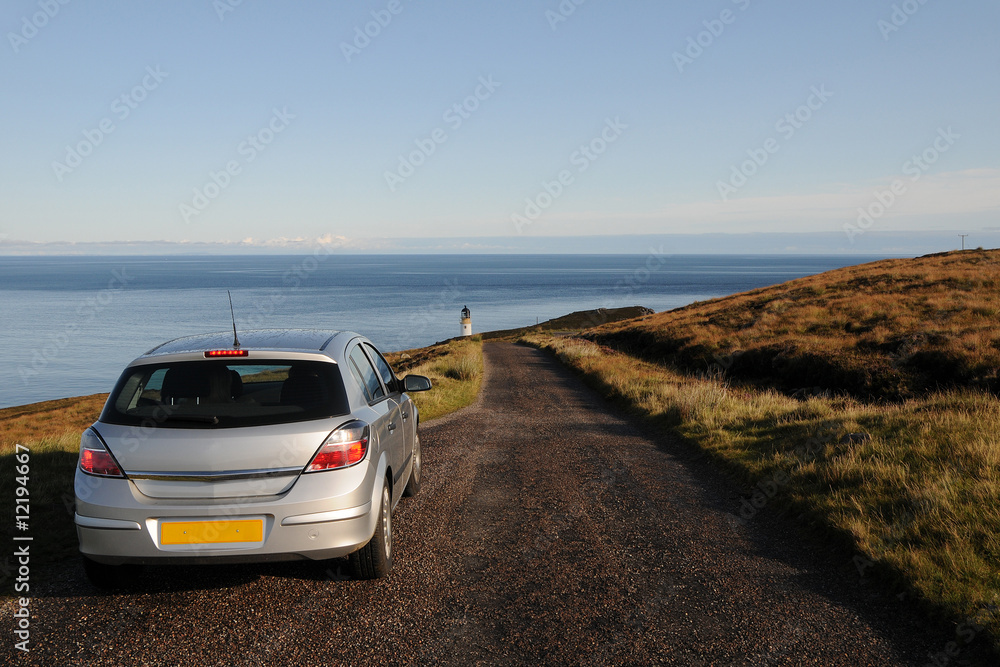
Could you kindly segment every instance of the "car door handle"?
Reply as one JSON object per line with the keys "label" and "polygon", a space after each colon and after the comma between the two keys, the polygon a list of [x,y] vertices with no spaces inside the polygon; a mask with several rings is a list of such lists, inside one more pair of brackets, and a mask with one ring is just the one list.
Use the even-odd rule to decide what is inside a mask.
{"label": "car door handle", "polygon": [[403,421],[406,421],[408,418],[408,412],[403,411],[401,414]]}
{"label": "car door handle", "polygon": [[397,427],[395,423],[389,423],[387,427],[390,433],[394,431]]}

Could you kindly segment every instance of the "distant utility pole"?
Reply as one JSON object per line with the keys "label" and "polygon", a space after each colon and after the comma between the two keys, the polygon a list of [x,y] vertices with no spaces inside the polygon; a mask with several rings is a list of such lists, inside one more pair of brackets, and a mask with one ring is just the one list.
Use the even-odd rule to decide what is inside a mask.
{"label": "distant utility pole", "polygon": [[969,236],[967,235],[969,234],[958,234],[962,239],[962,249],[964,252],[965,248],[965,237]]}

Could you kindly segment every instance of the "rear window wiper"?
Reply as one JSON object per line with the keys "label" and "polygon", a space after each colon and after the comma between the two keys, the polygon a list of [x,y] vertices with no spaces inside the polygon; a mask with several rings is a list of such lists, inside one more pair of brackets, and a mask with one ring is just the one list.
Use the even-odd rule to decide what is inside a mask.
{"label": "rear window wiper", "polygon": [[202,423],[215,425],[219,423],[219,420],[217,416],[205,415],[190,415],[174,414],[166,417],[164,421],[180,421]]}

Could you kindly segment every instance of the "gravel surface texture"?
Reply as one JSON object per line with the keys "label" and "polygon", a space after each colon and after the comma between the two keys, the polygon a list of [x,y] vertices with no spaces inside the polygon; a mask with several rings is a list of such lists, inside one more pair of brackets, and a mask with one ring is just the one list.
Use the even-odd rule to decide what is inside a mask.
{"label": "gravel surface texture", "polygon": [[[478,404],[421,428],[425,478],[419,496],[399,502],[394,518],[395,565],[389,577],[375,582],[351,581],[345,561],[235,566],[145,568],[140,585],[124,593],[101,595],[87,583],[78,559],[32,580],[31,652],[15,652],[9,630],[0,649],[0,663],[34,665],[478,665],[614,665],[924,665],[954,637],[923,630],[906,602],[870,591],[847,557],[804,542],[790,523],[766,510],[744,526],[735,521],[743,490],[713,471],[689,446],[652,437],[633,425],[547,355],[531,348],[496,343],[486,345],[487,377]],[[3,620],[9,629],[11,604],[7,602]]]}

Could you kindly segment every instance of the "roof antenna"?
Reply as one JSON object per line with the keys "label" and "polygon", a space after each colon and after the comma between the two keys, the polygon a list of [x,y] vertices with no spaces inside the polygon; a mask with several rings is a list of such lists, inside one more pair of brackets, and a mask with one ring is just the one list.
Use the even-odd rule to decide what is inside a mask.
{"label": "roof antenna", "polygon": [[227,294],[229,297],[233,327],[234,338],[233,347],[236,349],[240,348],[240,345],[236,331],[235,317],[233,307],[232,301],[231,294],[229,290],[227,290]]}

